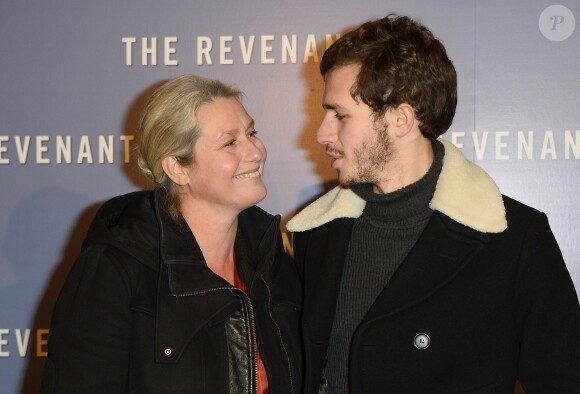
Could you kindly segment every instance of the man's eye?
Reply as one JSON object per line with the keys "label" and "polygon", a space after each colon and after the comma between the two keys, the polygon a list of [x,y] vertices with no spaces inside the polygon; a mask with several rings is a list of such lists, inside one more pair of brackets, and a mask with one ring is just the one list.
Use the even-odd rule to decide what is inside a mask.
{"label": "man's eye", "polygon": [[336,113],[334,116],[336,119],[341,120],[345,118],[345,115],[343,115]]}

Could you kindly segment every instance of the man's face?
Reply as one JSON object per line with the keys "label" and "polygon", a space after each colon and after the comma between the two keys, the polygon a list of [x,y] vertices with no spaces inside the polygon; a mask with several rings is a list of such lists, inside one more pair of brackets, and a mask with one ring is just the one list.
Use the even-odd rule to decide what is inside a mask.
{"label": "man's face", "polygon": [[385,180],[387,163],[393,158],[393,146],[388,134],[388,127],[384,118],[375,121],[371,108],[361,101],[357,101],[352,97],[350,92],[360,68],[358,65],[347,65],[332,70],[327,74],[323,100],[323,106],[326,111],[324,118],[316,134],[317,142],[325,145],[327,154],[331,159],[331,166],[337,170],[339,183],[345,187],[363,183],[379,184]]}

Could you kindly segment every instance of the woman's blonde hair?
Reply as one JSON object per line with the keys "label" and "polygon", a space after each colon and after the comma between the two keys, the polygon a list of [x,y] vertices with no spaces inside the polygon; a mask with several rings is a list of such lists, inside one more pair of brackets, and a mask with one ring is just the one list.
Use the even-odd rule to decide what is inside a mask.
{"label": "woman's blonde hair", "polygon": [[188,74],[170,80],[161,85],[151,96],[146,105],[141,118],[139,127],[140,137],[138,165],[144,175],[150,180],[166,189],[166,205],[174,220],[178,217],[180,209],[180,201],[177,187],[165,173],[162,167],[162,160],[166,157],[174,157],[183,166],[192,164],[194,160],[194,148],[200,133],[196,115],[198,109],[202,106],[212,102],[219,98],[234,98],[241,101],[243,93],[235,87],[215,80]]}

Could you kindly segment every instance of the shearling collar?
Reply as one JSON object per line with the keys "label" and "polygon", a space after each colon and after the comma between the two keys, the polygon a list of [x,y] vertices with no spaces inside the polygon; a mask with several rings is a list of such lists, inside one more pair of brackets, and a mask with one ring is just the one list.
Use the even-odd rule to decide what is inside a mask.
{"label": "shearling collar", "polygon": [[[499,233],[507,229],[507,224],[502,196],[496,184],[483,169],[467,160],[453,144],[443,139],[438,139],[444,144],[445,152],[441,173],[439,177],[434,195],[430,203],[430,208],[439,211],[457,222],[483,233]],[[338,186],[305,208],[286,224],[287,231],[300,232],[315,228],[338,218],[357,218],[362,215],[366,202],[351,190]]]}

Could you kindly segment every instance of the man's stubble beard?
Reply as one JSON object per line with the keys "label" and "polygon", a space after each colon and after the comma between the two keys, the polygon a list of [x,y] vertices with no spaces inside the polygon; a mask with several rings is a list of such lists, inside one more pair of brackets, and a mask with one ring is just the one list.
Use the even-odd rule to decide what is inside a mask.
{"label": "man's stubble beard", "polygon": [[394,148],[388,133],[388,125],[381,121],[374,122],[375,139],[371,141],[363,141],[353,152],[356,169],[356,173],[347,178],[340,180],[340,186],[347,188],[359,184],[370,184],[377,185],[380,181],[379,177],[386,166],[392,159],[394,154]]}

